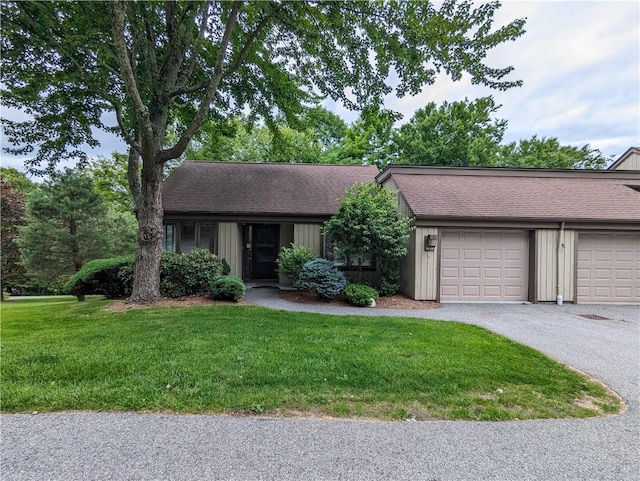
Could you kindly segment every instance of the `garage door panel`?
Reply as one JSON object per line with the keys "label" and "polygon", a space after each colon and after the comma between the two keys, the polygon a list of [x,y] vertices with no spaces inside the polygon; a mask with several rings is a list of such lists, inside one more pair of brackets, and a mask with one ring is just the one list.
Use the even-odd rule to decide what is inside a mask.
{"label": "garage door panel", "polygon": [[[443,231],[441,241],[441,281],[440,296],[442,301],[519,301],[527,299],[528,287],[528,237],[525,231]],[[448,255],[452,251],[461,252],[459,256]]]}
{"label": "garage door panel", "polygon": [[577,294],[579,303],[634,304],[640,304],[640,234],[634,233],[608,233],[594,234],[583,233],[578,237]]}

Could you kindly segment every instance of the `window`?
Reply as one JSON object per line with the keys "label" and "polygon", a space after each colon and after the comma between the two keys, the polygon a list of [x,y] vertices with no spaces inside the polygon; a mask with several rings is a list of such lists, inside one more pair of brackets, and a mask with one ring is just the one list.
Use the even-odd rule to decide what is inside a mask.
{"label": "window", "polygon": [[[340,258],[335,251],[335,247],[334,244],[329,242],[323,237],[324,242],[325,246],[324,253],[324,257],[329,260],[332,260],[336,266],[340,267],[357,268],[358,266],[358,260],[356,256],[351,256],[351,265],[347,266],[345,260]],[[364,258],[362,262],[362,268],[375,268],[375,264],[372,252],[369,251],[364,254]]]}
{"label": "window", "polygon": [[169,252],[175,252],[187,254],[197,247],[211,252],[215,252],[216,229],[216,225],[212,223],[186,222],[164,223],[164,229],[163,250]]}
{"label": "window", "polygon": [[186,254],[191,252],[196,245],[196,223],[182,223],[180,230],[180,252]]}
{"label": "window", "polygon": [[175,226],[174,224],[164,224],[163,250],[169,252],[176,252]]}

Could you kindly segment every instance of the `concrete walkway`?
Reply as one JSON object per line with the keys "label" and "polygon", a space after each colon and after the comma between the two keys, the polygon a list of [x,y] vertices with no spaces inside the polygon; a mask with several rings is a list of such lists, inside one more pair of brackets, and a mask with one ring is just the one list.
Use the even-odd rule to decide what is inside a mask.
{"label": "concrete walkway", "polygon": [[[1,479],[6,480],[337,480],[640,480],[640,401],[639,397],[640,313],[639,307],[619,306],[452,304],[426,311],[392,311],[293,304],[281,300],[276,289],[250,289],[246,297],[250,302],[278,309],[333,313],[343,315],[400,315],[474,323],[525,343],[602,380],[624,397],[630,409],[621,416],[587,420],[555,420],[504,422],[392,422],[310,419],[273,419],[262,417],[101,413],[71,413],[2,415],[1,419],[2,443]],[[594,314],[607,319],[596,320],[580,316]]]}

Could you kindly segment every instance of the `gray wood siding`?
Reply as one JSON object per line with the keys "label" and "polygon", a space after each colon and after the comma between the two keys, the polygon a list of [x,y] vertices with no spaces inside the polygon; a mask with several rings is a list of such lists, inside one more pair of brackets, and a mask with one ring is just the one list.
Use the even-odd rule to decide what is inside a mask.
{"label": "gray wood siding", "polygon": [[240,226],[236,223],[222,222],[218,224],[218,256],[226,260],[231,269],[230,274],[238,277],[242,277],[242,243]]}
{"label": "gray wood siding", "polygon": [[632,152],[625,160],[615,167],[615,170],[640,170],[640,153],[636,152]]}
{"label": "gray wood siding", "polygon": [[440,253],[440,245],[433,251],[424,251],[424,237],[428,235],[439,235],[439,231],[437,228],[425,227],[417,227],[413,235],[412,246],[414,250],[414,298],[417,300],[427,300],[434,301],[438,300],[439,275]]}
{"label": "gray wood siding", "polygon": [[[536,252],[536,297],[538,302],[555,302],[557,295],[556,285],[558,281],[557,273],[558,265],[558,241],[559,229],[540,229],[535,232]],[[576,245],[576,232],[572,230],[565,230],[561,241],[560,254],[559,291],[565,302],[575,302]]]}
{"label": "gray wood siding", "polygon": [[304,245],[312,249],[315,255],[322,256],[322,251],[321,224],[294,224],[293,237],[293,243],[296,245]]}

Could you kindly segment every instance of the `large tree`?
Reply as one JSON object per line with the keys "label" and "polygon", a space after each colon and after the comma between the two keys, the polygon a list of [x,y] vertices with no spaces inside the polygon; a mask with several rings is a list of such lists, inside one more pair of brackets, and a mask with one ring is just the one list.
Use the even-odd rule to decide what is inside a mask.
{"label": "large tree", "polygon": [[534,135],[531,139],[524,139],[501,146],[497,166],[506,167],[546,168],[567,169],[603,169],[608,161],[598,149],[591,148],[588,144],[581,147],[560,144],[557,138],[538,137]]}
{"label": "large tree", "polygon": [[[128,158],[129,183],[136,204],[139,232],[132,300],[143,302],[159,298],[159,265],[162,246],[162,195],[163,165],[180,156],[205,120],[222,120],[245,110],[270,122],[278,113],[292,119],[306,102],[327,95],[353,109],[377,103],[392,90],[387,79],[397,74],[397,95],[417,94],[443,71],[457,81],[466,71],[474,82],[505,90],[520,83],[506,79],[512,68],[492,68],[484,62],[489,49],[515,39],[523,33],[523,18],[493,29],[493,16],[500,3],[496,1],[476,6],[469,1],[445,0],[438,9],[430,2],[392,1],[370,2],[307,1],[162,2],[88,1],[66,2],[17,1],[2,3],[2,102],[32,116],[27,122],[4,122],[5,131],[15,153],[37,152],[30,164],[31,168],[45,163],[51,167],[64,158],[83,159],[83,144],[96,145],[93,127],[115,130],[130,146]],[[166,144],[168,125],[180,125],[175,141]],[[117,119],[117,127],[106,126],[105,111]]]}
{"label": "large tree", "polygon": [[24,284],[26,272],[20,262],[20,254],[17,241],[19,234],[18,230],[25,222],[26,215],[25,208],[27,194],[33,189],[33,185],[23,173],[11,168],[0,168],[0,284],[2,291],[12,286]]}
{"label": "large tree", "polygon": [[504,120],[494,119],[493,115],[498,109],[492,97],[485,97],[471,101],[467,99],[463,101],[445,102],[439,106],[433,102],[416,112],[407,124],[401,126],[394,136],[394,141],[397,158],[393,162],[417,165],[475,166],[491,167],[496,165],[501,142],[508,123]]}
{"label": "large tree", "polygon": [[107,204],[95,187],[91,176],[80,170],[65,169],[52,175],[48,180],[34,189],[28,197],[26,204],[26,222],[18,228],[19,234],[17,240],[20,250],[22,264],[26,269],[29,277],[41,283],[50,283],[65,279],[79,270],[89,260],[132,253],[134,243],[123,214],[110,213]]}

